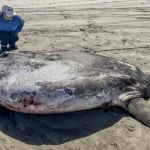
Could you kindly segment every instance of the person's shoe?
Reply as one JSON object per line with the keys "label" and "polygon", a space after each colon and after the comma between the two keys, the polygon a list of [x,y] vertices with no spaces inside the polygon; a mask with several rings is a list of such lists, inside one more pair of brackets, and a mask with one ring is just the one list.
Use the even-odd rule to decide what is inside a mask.
{"label": "person's shoe", "polygon": [[1,46],[0,52],[0,56],[4,56],[5,58],[6,51],[9,49],[5,46]]}
{"label": "person's shoe", "polygon": [[3,51],[3,52],[8,50],[9,49],[5,46],[1,46],[1,51]]}
{"label": "person's shoe", "polygon": [[8,49],[11,50],[17,50],[18,49],[17,45],[10,45]]}
{"label": "person's shoe", "polygon": [[4,54],[8,49],[7,46],[1,46],[0,52],[0,56]]}

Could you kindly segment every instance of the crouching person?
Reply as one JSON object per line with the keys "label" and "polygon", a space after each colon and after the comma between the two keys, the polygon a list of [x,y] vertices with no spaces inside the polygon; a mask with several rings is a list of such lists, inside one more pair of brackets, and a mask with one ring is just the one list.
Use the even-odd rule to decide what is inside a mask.
{"label": "crouching person", "polygon": [[19,39],[18,33],[22,31],[24,24],[24,20],[18,15],[17,15],[12,7],[13,6],[8,5],[4,5],[2,8],[2,12],[0,12],[0,34],[1,48],[1,52],[3,52],[9,50],[17,50],[18,48],[16,44],[16,43]]}

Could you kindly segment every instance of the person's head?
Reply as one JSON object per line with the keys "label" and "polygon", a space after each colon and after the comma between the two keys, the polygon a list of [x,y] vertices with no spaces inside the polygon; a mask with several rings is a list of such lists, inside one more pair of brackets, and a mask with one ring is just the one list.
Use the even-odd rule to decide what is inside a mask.
{"label": "person's head", "polygon": [[5,5],[2,7],[2,11],[3,17],[6,21],[12,20],[13,16],[17,15],[16,14],[13,8],[11,8],[13,7],[9,5]]}

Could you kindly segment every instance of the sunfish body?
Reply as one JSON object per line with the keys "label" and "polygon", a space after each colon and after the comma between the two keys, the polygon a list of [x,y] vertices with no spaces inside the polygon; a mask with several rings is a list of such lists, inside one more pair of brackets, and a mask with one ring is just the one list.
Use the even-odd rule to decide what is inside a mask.
{"label": "sunfish body", "polygon": [[[117,106],[122,107],[131,113],[136,118],[140,121],[149,126],[150,123],[148,119],[149,124],[141,119],[141,110],[140,114],[134,111],[140,108],[140,104],[144,107],[148,103],[143,99],[149,98],[150,94],[149,90],[150,86],[149,78],[138,68],[129,64],[124,63],[108,57],[88,53],[78,52],[53,52],[44,54],[40,53],[26,52],[19,52],[15,53],[11,53],[6,57],[0,57],[0,105],[12,110],[25,113],[40,114],[49,114],[71,112],[109,106]],[[149,113],[144,111],[142,115]],[[136,102],[136,108],[134,107]]]}

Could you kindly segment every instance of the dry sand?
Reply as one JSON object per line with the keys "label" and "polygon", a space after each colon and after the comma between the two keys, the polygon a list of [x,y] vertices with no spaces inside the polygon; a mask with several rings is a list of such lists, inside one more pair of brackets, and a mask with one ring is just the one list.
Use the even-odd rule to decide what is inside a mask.
{"label": "dry sand", "polygon": [[[95,53],[104,55],[118,59],[140,67],[145,72],[150,74],[150,1],[148,0],[7,0],[3,1],[0,1],[0,7],[4,4],[10,4],[14,6],[17,13],[25,19],[25,26],[23,31],[20,35],[20,40],[18,43],[20,50],[41,51],[45,52],[50,51],[57,51],[66,50],[94,52]],[[121,109],[113,108],[108,109],[100,109],[72,114],[39,116],[15,113],[16,112],[4,111],[0,117],[0,150],[150,150],[150,129],[134,119],[127,113]]]}

